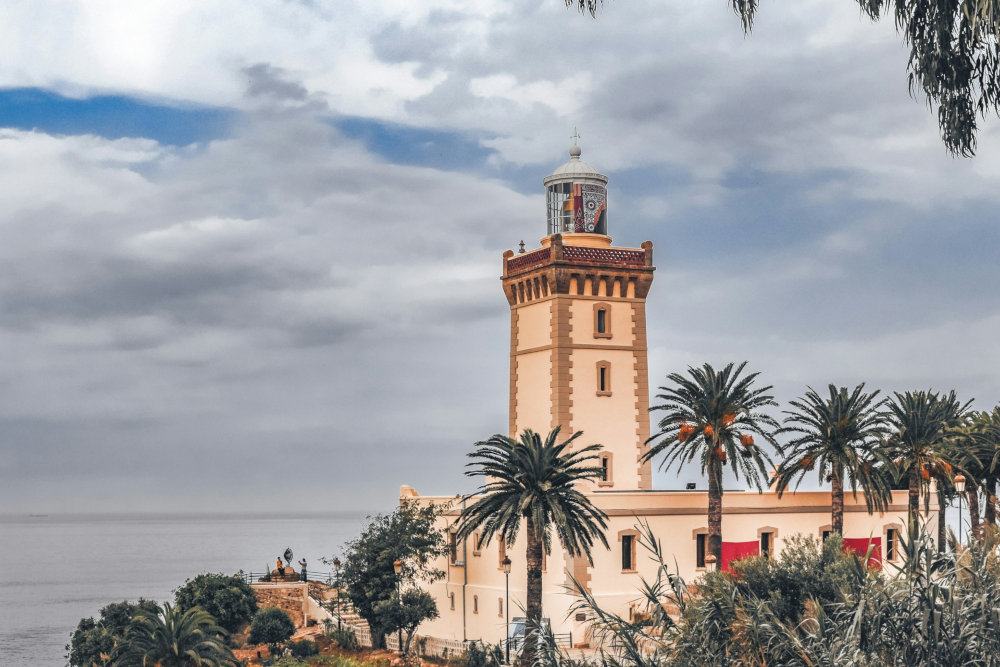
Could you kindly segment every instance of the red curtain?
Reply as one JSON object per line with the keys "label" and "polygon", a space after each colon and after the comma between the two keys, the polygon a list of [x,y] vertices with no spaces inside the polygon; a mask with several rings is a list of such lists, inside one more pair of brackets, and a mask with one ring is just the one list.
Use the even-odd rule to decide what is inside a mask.
{"label": "red curtain", "polygon": [[755,540],[747,542],[722,542],[722,557],[721,570],[726,571],[730,571],[730,563],[736,560],[752,556],[759,555],[759,542]]}
{"label": "red curtain", "polygon": [[869,568],[881,569],[881,537],[874,537],[872,538],[843,538],[844,551],[852,552],[862,557],[866,555],[870,546],[872,547],[872,552],[867,564]]}

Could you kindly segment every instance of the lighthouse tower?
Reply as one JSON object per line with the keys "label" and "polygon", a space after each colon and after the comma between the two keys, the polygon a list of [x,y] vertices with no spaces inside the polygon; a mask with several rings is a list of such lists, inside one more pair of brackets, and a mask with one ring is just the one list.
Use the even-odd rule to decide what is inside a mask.
{"label": "lighthouse tower", "polygon": [[614,247],[608,232],[607,178],[581,159],[580,146],[570,148],[570,159],[542,181],[546,189],[546,234],[539,249],[504,252],[502,284],[511,309],[509,432],[514,438],[527,427],[543,435],[560,426],[564,437],[582,430],[581,445],[600,444],[604,478],[598,485],[606,490],[651,489],[651,464],[638,461],[649,433],[649,409],[645,300],[653,278],[652,243],[647,241],[640,248]]}

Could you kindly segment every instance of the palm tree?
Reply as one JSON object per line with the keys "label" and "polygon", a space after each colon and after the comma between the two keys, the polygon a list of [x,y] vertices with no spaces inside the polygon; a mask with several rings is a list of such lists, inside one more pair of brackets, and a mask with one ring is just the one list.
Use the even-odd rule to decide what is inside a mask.
{"label": "palm tree", "polygon": [[834,532],[843,535],[844,506],[844,483],[849,483],[852,494],[856,499],[858,486],[862,488],[869,513],[886,510],[891,500],[891,482],[877,464],[875,451],[888,432],[887,415],[882,409],[887,399],[878,399],[878,390],[865,394],[863,382],[850,393],[846,387],[829,386],[829,398],[823,399],[810,387],[803,400],[791,401],[792,411],[786,411],[785,426],[778,433],[796,434],[784,447],[784,459],[774,474],[779,498],[797,477],[796,489],[809,470],[816,468],[821,483],[825,480],[831,482],[831,525]]}
{"label": "palm tree", "polygon": [[140,613],[136,615],[116,653],[113,663],[115,667],[235,667],[240,664],[226,643],[227,633],[212,616],[197,606],[184,612],[166,602],[157,614]]}
{"label": "palm tree", "polygon": [[[457,527],[457,539],[465,539],[477,530],[481,531],[481,544],[488,544],[495,535],[508,544],[514,543],[523,521],[525,525],[527,576],[526,614],[529,628],[540,629],[542,620],[542,552],[551,553],[551,535],[553,528],[563,548],[573,557],[585,555],[592,564],[591,550],[596,539],[610,549],[604,533],[608,517],[577,489],[577,482],[600,479],[602,467],[591,464],[599,459],[600,445],[592,445],[571,451],[571,445],[583,433],[577,432],[563,442],[557,442],[560,430],[557,426],[543,441],[535,431],[526,428],[518,441],[498,434],[476,444],[469,456],[473,461],[467,465],[466,476],[487,478],[477,491],[465,498],[476,500],[462,511]],[[522,664],[531,664],[535,656],[536,633],[528,632],[521,658]]]}
{"label": "palm tree", "polygon": [[960,403],[954,391],[942,396],[934,391],[922,391],[894,392],[895,399],[888,404],[891,418],[895,431],[888,440],[885,447],[887,457],[893,459],[898,480],[905,476],[908,481],[908,516],[911,524],[918,518],[920,490],[928,491],[931,474],[941,469],[950,470],[950,465],[943,455],[951,430],[959,425],[971,402]]}
{"label": "palm tree", "polygon": [[708,474],[708,551],[721,566],[722,537],[721,524],[723,488],[722,483],[723,465],[728,461],[736,478],[744,477],[759,490],[771,464],[770,457],[754,443],[753,433],[777,447],[773,432],[779,427],[774,419],[759,410],[777,404],[768,392],[772,386],[756,388],[754,384],[759,373],[742,374],[747,361],[735,366],[731,362],[719,373],[708,363],[699,368],[689,367],[687,374],[673,373],[667,376],[670,386],[661,387],[657,398],[663,402],[649,410],[666,412],[658,424],[659,431],[648,440],[651,448],[641,456],[643,461],[649,460],[664,451],[666,455],[660,466],[664,470],[698,460],[703,474]]}

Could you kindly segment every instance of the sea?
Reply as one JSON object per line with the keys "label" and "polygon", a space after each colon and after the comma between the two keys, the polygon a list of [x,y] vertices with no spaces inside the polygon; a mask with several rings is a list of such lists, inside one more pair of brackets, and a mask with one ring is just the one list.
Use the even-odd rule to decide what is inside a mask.
{"label": "sea", "polygon": [[294,563],[305,557],[310,577],[331,570],[320,559],[340,555],[346,542],[356,537],[366,522],[364,512],[299,515],[151,514],[0,516],[0,667],[65,667],[66,646],[80,618],[97,617],[101,608],[111,602],[144,598],[160,602],[173,600],[173,591],[195,575],[208,572],[232,574],[240,570],[258,572],[273,568],[276,558],[290,548]]}

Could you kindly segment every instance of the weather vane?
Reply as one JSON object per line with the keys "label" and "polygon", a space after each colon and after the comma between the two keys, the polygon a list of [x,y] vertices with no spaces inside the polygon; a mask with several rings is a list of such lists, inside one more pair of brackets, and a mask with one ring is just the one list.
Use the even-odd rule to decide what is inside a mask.
{"label": "weather vane", "polygon": [[578,141],[580,137],[581,138],[575,125],[574,127],[574,133],[575,134],[570,137],[574,142],[574,146],[578,145]]}

